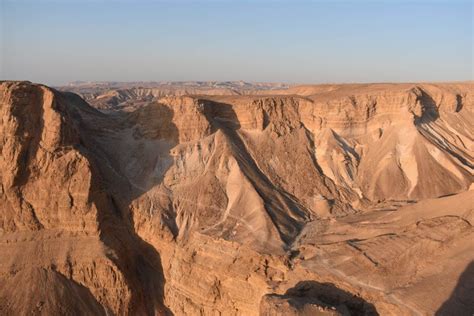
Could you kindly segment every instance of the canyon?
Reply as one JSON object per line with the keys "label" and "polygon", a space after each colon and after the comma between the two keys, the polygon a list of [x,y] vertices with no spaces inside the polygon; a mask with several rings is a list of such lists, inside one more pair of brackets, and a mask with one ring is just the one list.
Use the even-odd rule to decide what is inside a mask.
{"label": "canyon", "polygon": [[298,85],[230,83],[146,84],[78,84],[54,88],[23,81],[4,81],[0,83],[0,294],[0,315],[360,315],[473,315],[474,303],[474,82]]}

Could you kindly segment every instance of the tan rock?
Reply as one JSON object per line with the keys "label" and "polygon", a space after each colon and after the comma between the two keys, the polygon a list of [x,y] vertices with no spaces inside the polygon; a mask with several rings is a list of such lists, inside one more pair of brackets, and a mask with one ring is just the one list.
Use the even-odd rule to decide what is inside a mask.
{"label": "tan rock", "polygon": [[98,110],[76,95],[25,82],[1,82],[0,87],[0,254],[0,314],[45,314],[200,315],[319,315],[384,315],[471,313],[466,287],[473,255],[473,190],[474,143],[473,136],[474,104],[473,83],[332,85],[294,87],[276,91],[274,86],[213,91],[210,85],[179,89],[176,85],[155,87],[122,87],[109,91],[81,91]]}

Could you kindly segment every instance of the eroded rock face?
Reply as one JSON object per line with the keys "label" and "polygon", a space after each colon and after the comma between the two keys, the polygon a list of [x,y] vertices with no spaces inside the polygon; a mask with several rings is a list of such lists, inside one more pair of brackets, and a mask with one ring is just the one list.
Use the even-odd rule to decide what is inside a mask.
{"label": "eroded rock face", "polygon": [[284,295],[268,294],[263,297],[260,305],[261,315],[275,316],[280,315],[373,315],[377,315],[375,307],[350,293],[339,289],[332,284],[327,283],[323,284],[312,281],[301,281],[293,288],[288,289]]}
{"label": "eroded rock face", "polygon": [[[98,111],[74,94],[24,82],[0,83],[1,121],[0,253],[0,313],[53,314],[75,312],[83,314],[268,315],[293,314],[350,315],[435,313],[456,289],[457,279],[472,260],[473,214],[473,136],[473,84],[415,85],[354,85],[298,87],[280,91],[261,91],[260,96],[152,96],[133,111]],[[454,298],[441,310],[468,311],[467,307]],[[26,284],[13,290],[13,283]]]}
{"label": "eroded rock face", "polygon": [[[1,172],[2,186],[0,202],[0,222],[1,242],[0,277],[2,281],[0,310],[5,312],[59,314],[73,310],[77,313],[84,314],[99,310],[103,313],[124,314],[130,312],[146,312],[164,311],[162,300],[162,281],[159,269],[160,265],[154,262],[159,256],[131,231],[129,224],[123,220],[114,205],[112,196],[106,193],[90,151],[83,146],[80,130],[79,108],[85,105],[87,111],[95,112],[85,104],[74,104],[74,100],[43,86],[15,82],[0,84],[1,113],[3,118],[1,128]],[[152,291],[143,286],[143,273],[157,271]],[[70,303],[75,296],[87,295],[84,302]],[[14,290],[10,286],[19,280],[24,284]],[[32,289],[44,283],[37,297]],[[28,299],[23,307],[21,302],[25,294]],[[150,299],[151,304],[144,301]]]}

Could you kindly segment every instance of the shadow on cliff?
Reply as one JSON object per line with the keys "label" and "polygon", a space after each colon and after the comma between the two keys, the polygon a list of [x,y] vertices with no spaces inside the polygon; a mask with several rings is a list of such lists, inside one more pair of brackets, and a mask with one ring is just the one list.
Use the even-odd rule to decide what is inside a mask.
{"label": "shadow on cliff", "polygon": [[334,284],[328,283],[321,283],[314,281],[300,281],[295,287],[288,289],[284,295],[271,294],[271,295],[287,301],[291,306],[300,311],[303,310],[306,304],[325,305],[329,307],[334,307],[339,310],[344,314],[348,312],[351,315],[355,316],[362,315],[366,316],[379,315],[374,305],[351,293],[338,288]]}
{"label": "shadow on cliff", "polygon": [[[228,141],[232,153],[245,177],[249,180],[254,188],[265,203],[264,205],[268,215],[278,231],[281,239],[289,247],[303,227],[305,222],[309,217],[309,212],[298,202],[296,198],[280,188],[274,185],[264,172],[261,171],[258,165],[238,131],[241,127],[240,122],[231,104],[205,100],[201,100],[204,104],[204,113],[207,119],[212,125],[213,131],[219,130],[224,134]],[[263,128],[270,124],[270,119],[265,111],[264,116]]]}
{"label": "shadow on cliff", "polygon": [[470,316],[474,315],[474,261],[471,261],[468,265],[464,271],[460,276],[457,284],[448,300],[443,303],[440,308],[436,311],[435,316],[449,316],[454,315],[465,316]]}
{"label": "shadow on cliff", "polygon": [[[114,117],[100,112],[90,106],[77,95],[70,93],[63,93],[67,98],[68,102],[76,106],[68,110],[68,114],[73,116],[73,121],[79,124],[81,132],[79,144],[76,149],[80,151],[89,161],[92,175],[89,197],[90,201],[97,209],[100,234],[100,238],[105,245],[113,251],[108,256],[117,266],[123,275],[130,290],[131,296],[127,310],[120,311],[121,314],[138,315],[172,315],[171,311],[164,305],[164,288],[165,280],[160,255],[155,248],[141,238],[135,230],[133,217],[130,211],[130,205],[133,200],[144,193],[153,186],[158,185],[162,178],[158,178],[147,187],[138,189],[130,184],[114,167],[114,158],[106,153],[99,142],[95,141],[93,136],[109,133],[113,133]],[[171,121],[173,117],[173,110],[160,108],[168,125],[170,135],[176,144],[178,140],[178,130]],[[117,117],[120,117],[121,113],[117,113]]]}
{"label": "shadow on cliff", "polygon": [[422,90],[421,91],[421,95],[419,98],[420,103],[421,101],[422,111],[421,116],[417,117],[416,116],[415,123],[416,125],[434,122],[435,121],[439,118],[439,115],[438,108],[435,101],[429,94]]}
{"label": "shadow on cliff", "polygon": [[[437,120],[440,116],[438,107],[435,100],[427,93],[421,89],[421,96],[419,97],[422,107],[422,111],[421,116],[415,116],[415,124],[419,132],[430,142],[434,145],[440,148],[456,158],[463,164],[471,168],[474,168],[474,165],[468,160],[456,151],[450,143],[445,140],[441,141],[434,136],[432,132],[423,125],[431,123]],[[463,103],[462,96],[456,94],[456,105],[455,112],[461,111],[463,107]]]}

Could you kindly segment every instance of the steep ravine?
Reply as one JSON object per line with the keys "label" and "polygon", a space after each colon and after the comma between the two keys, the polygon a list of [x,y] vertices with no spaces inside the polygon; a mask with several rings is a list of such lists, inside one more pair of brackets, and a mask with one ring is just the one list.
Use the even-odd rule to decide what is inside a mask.
{"label": "steep ravine", "polygon": [[[304,95],[269,94],[262,96],[172,96],[154,99],[133,111],[100,112],[76,95],[25,82],[1,82],[0,86],[1,122],[0,253],[0,314],[36,314],[199,315],[293,315],[319,313],[323,315],[402,315],[434,313],[446,301],[472,258],[473,190],[473,108],[472,85],[403,85],[339,88],[333,91],[304,88]],[[436,283],[446,285],[433,290]],[[460,308],[455,302],[447,307]]]}

